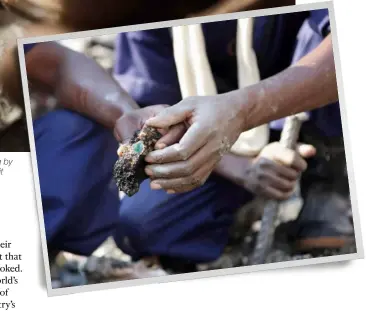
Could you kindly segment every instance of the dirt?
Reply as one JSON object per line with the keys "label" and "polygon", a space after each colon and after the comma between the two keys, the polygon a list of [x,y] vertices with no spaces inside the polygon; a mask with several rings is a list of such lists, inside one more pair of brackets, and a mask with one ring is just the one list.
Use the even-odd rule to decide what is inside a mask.
{"label": "dirt", "polygon": [[[179,273],[171,270],[164,270],[160,265],[152,265],[142,261],[136,263],[132,263],[130,257],[121,252],[117,247],[112,238],[108,238],[90,257],[83,257],[70,254],[60,254],[58,259],[51,269],[52,281],[53,288],[57,288],[83,285],[150,277],[168,275]],[[224,252],[216,261],[205,264],[200,264],[196,266],[196,271],[203,271],[232,268],[250,265],[250,258],[252,251],[255,234],[251,233],[242,238],[242,242],[232,247],[227,247]],[[356,253],[357,251],[355,241],[353,239],[341,249],[336,250],[324,249],[317,252],[301,254],[292,254],[288,244],[277,243],[269,255],[266,263],[273,263],[324,257]]]}

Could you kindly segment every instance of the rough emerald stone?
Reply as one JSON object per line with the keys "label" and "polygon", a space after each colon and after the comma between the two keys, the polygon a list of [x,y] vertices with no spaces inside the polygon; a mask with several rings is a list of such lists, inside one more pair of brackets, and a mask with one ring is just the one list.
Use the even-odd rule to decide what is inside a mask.
{"label": "rough emerald stone", "polygon": [[149,127],[144,127],[141,131],[137,131],[134,136],[125,146],[123,155],[118,159],[114,166],[113,175],[119,190],[123,192],[128,196],[134,195],[139,189],[140,184],[146,179],[148,178],[144,171],[146,165],[145,156],[153,150],[156,143],[161,137],[161,135],[155,128]]}
{"label": "rough emerald stone", "polygon": [[142,141],[140,141],[136,143],[133,146],[134,153],[135,151],[137,154],[141,154],[142,153],[144,149],[144,145]]}

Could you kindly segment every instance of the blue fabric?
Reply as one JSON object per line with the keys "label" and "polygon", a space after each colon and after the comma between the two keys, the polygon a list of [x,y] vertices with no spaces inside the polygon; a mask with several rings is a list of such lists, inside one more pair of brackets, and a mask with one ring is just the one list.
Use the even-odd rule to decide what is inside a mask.
{"label": "blue fabric", "polygon": [[119,198],[115,184],[112,180],[112,171],[114,163],[117,159],[116,152],[118,145],[110,131],[90,120],[76,113],[66,110],[56,110],[34,121],[34,131],[42,200],[47,241],[50,249],[57,250],[63,250],[83,255],[90,255],[108,236],[112,235],[118,218]]}
{"label": "blue fabric", "polygon": [[[155,29],[155,30],[121,33],[118,37],[116,45],[116,56],[115,75],[120,83],[141,106],[160,104],[174,105],[181,100],[180,90],[174,61],[172,41],[169,29]],[[275,16],[274,23],[269,24],[269,17],[260,17],[256,19],[254,30],[254,45],[257,55],[262,78],[270,76],[284,69],[290,65],[297,33],[308,13],[294,13]],[[202,24],[203,32],[205,37],[207,53],[219,93],[226,92],[237,88],[237,63],[235,51],[237,20]],[[266,38],[264,43],[262,37]]]}
{"label": "blue fabric", "polygon": [[214,260],[220,255],[228,240],[228,230],[233,221],[234,213],[240,206],[252,199],[252,194],[216,175],[212,175],[203,186],[187,193],[170,195],[163,191],[152,191],[149,186],[149,182],[145,181],[141,186],[140,191],[132,197],[123,198],[120,209],[120,221],[114,237],[117,244],[122,250],[136,259],[144,256],[157,255],[183,259],[195,262],[206,262]]}
{"label": "blue fabric", "polygon": [[24,53],[26,54],[27,53],[37,44],[35,43],[31,44],[23,44]]}

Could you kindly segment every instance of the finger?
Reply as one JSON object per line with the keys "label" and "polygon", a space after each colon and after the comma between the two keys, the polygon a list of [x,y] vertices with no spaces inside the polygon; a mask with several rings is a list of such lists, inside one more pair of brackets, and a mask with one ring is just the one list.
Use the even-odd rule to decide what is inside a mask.
{"label": "finger", "polygon": [[258,164],[257,164],[260,171],[266,172],[267,171],[273,174],[280,176],[280,177],[288,180],[289,181],[294,181],[298,179],[299,175],[298,171],[294,170],[293,168],[284,166],[282,163],[278,163],[278,161],[272,160],[265,158],[259,158],[258,160]]}
{"label": "finger", "polygon": [[273,170],[274,173],[283,178],[286,179],[291,182],[292,181],[296,181],[299,177],[299,172],[289,167],[283,166],[284,165],[279,165],[275,164],[277,165],[273,165],[268,169]]}
{"label": "finger", "polygon": [[132,115],[127,115],[119,119],[116,124],[115,129],[115,135],[117,140],[122,143],[126,143],[127,141],[133,137],[136,131],[142,129],[143,125],[141,118],[134,114]]}
{"label": "finger", "polygon": [[288,199],[291,195],[292,192],[284,192],[279,190],[272,187],[267,187],[265,190],[264,195],[269,198],[272,199],[281,201],[284,200]]}
{"label": "finger", "polygon": [[171,145],[180,141],[180,140],[183,136],[186,130],[186,128],[185,124],[181,123],[171,127],[171,129],[165,132],[163,137],[157,141],[156,146],[155,144],[155,149],[163,149]]}
{"label": "finger", "polygon": [[[142,121],[144,124],[146,123],[148,119],[155,117],[160,113],[161,113],[170,107],[169,105],[152,105],[139,110],[143,112],[142,113],[138,115],[141,117]],[[137,109],[136,111],[138,111]]]}
{"label": "finger", "polygon": [[275,173],[271,172],[266,172],[265,175],[267,185],[271,187],[272,188],[285,192],[288,192],[293,190],[295,186],[296,182],[297,181],[290,181],[281,177]]}
{"label": "finger", "polygon": [[175,105],[167,108],[161,112],[157,115],[147,120],[146,124],[153,127],[162,128],[167,128],[171,126],[185,121],[192,115],[193,111],[193,106],[183,101]]}
{"label": "finger", "polygon": [[[166,105],[155,105],[151,106],[141,109],[137,109],[130,112],[124,114],[121,118],[117,120],[114,130],[114,134],[116,138],[119,142],[123,142],[125,143],[134,136],[135,132],[142,129],[144,125],[146,120],[152,116],[154,116],[167,107]],[[164,135],[164,131],[160,130],[159,131]]]}
{"label": "finger", "polygon": [[146,166],[145,171],[148,176],[152,179],[163,178],[169,179],[182,177],[194,175],[198,169],[205,165],[207,159],[211,159],[217,163],[220,159],[220,154],[211,148],[210,144],[207,144],[186,161],[181,161],[163,164],[150,165]]}
{"label": "finger", "polygon": [[274,155],[274,157],[275,161],[285,166],[294,168],[295,169],[299,171],[303,171],[307,168],[307,164],[305,160],[296,152],[292,150],[285,148],[287,149],[280,150],[282,151]]}
{"label": "finger", "polygon": [[[139,116],[141,120],[139,122],[143,124],[144,125],[140,127],[147,126],[146,121],[150,118],[155,116],[159,114],[159,113],[170,106],[166,105],[154,105],[142,109],[143,111]],[[161,128],[157,128],[157,130],[162,136],[166,135],[169,131],[169,129]]]}
{"label": "finger", "polygon": [[314,146],[306,144],[300,144],[299,146],[298,144],[297,150],[301,157],[306,158],[304,159],[310,158],[314,156],[315,156],[316,152],[316,148]]}
{"label": "finger", "polygon": [[295,153],[295,157],[291,167],[296,170],[300,172],[302,172],[306,170],[307,166],[307,162],[296,152]]}
{"label": "finger", "polygon": [[120,137],[119,130],[118,132],[116,125],[113,130],[113,134],[116,140],[121,143],[122,142],[122,138]]}
{"label": "finger", "polygon": [[157,179],[151,182],[151,189],[164,189],[172,193],[178,193],[187,192],[192,190],[204,184],[214,168],[216,164],[216,159],[212,159],[206,162],[203,166],[199,168],[195,174],[189,176],[177,178],[167,179]]}
{"label": "finger", "polygon": [[198,123],[194,123],[187,131],[182,138],[179,143],[172,145],[161,150],[157,150],[153,151],[146,156],[145,161],[151,163],[155,163],[160,164],[172,162],[182,161],[186,160],[200,148],[208,142],[210,134],[209,130],[202,130]]}
{"label": "finger", "polygon": [[157,129],[158,132],[163,136],[168,134],[169,132],[169,130],[165,129]]}

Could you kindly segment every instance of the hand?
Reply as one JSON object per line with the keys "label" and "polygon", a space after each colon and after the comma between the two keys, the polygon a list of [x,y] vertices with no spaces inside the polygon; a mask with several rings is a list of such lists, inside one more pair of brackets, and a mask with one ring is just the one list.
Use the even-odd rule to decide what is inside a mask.
{"label": "hand", "polygon": [[146,173],[154,180],[151,184],[151,189],[166,189],[170,193],[189,191],[203,184],[222,157],[231,147],[237,139],[242,131],[245,121],[240,105],[231,99],[229,93],[215,96],[191,97],[185,99],[176,105],[163,110],[160,114],[153,118],[148,120],[145,124],[158,128],[167,128],[173,125],[185,122],[189,128],[181,140],[177,143],[160,150],[154,151],[147,155],[145,160],[152,164],[146,167]]}
{"label": "hand", "polygon": [[[130,139],[131,139],[136,131],[141,130],[144,125],[146,120],[150,118],[155,116],[169,106],[163,105],[156,105],[134,110],[124,113],[122,117],[117,120],[114,129],[114,135],[120,143],[126,143]],[[182,137],[186,130],[186,127],[183,123],[172,126],[172,127],[168,129],[159,129],[159,131],[163,136],[156,144],[155,148],[158,149],[163,148],[177,142]]]}
{"label": "hand", "polygon": [[286,148],[278,142],[268,144],[253,161],[252,165],[249,166],[245,174],[245,187],[256,195],[260,195],[271,199],[282,200],[288,199],[295,189],[296,182],[300,176],[301,173],[306,170],[307,164],[304,158],[308,158],[314,156],[316,151],[314,147],[310,145],[300,145],[297,150],[297,152]]}

